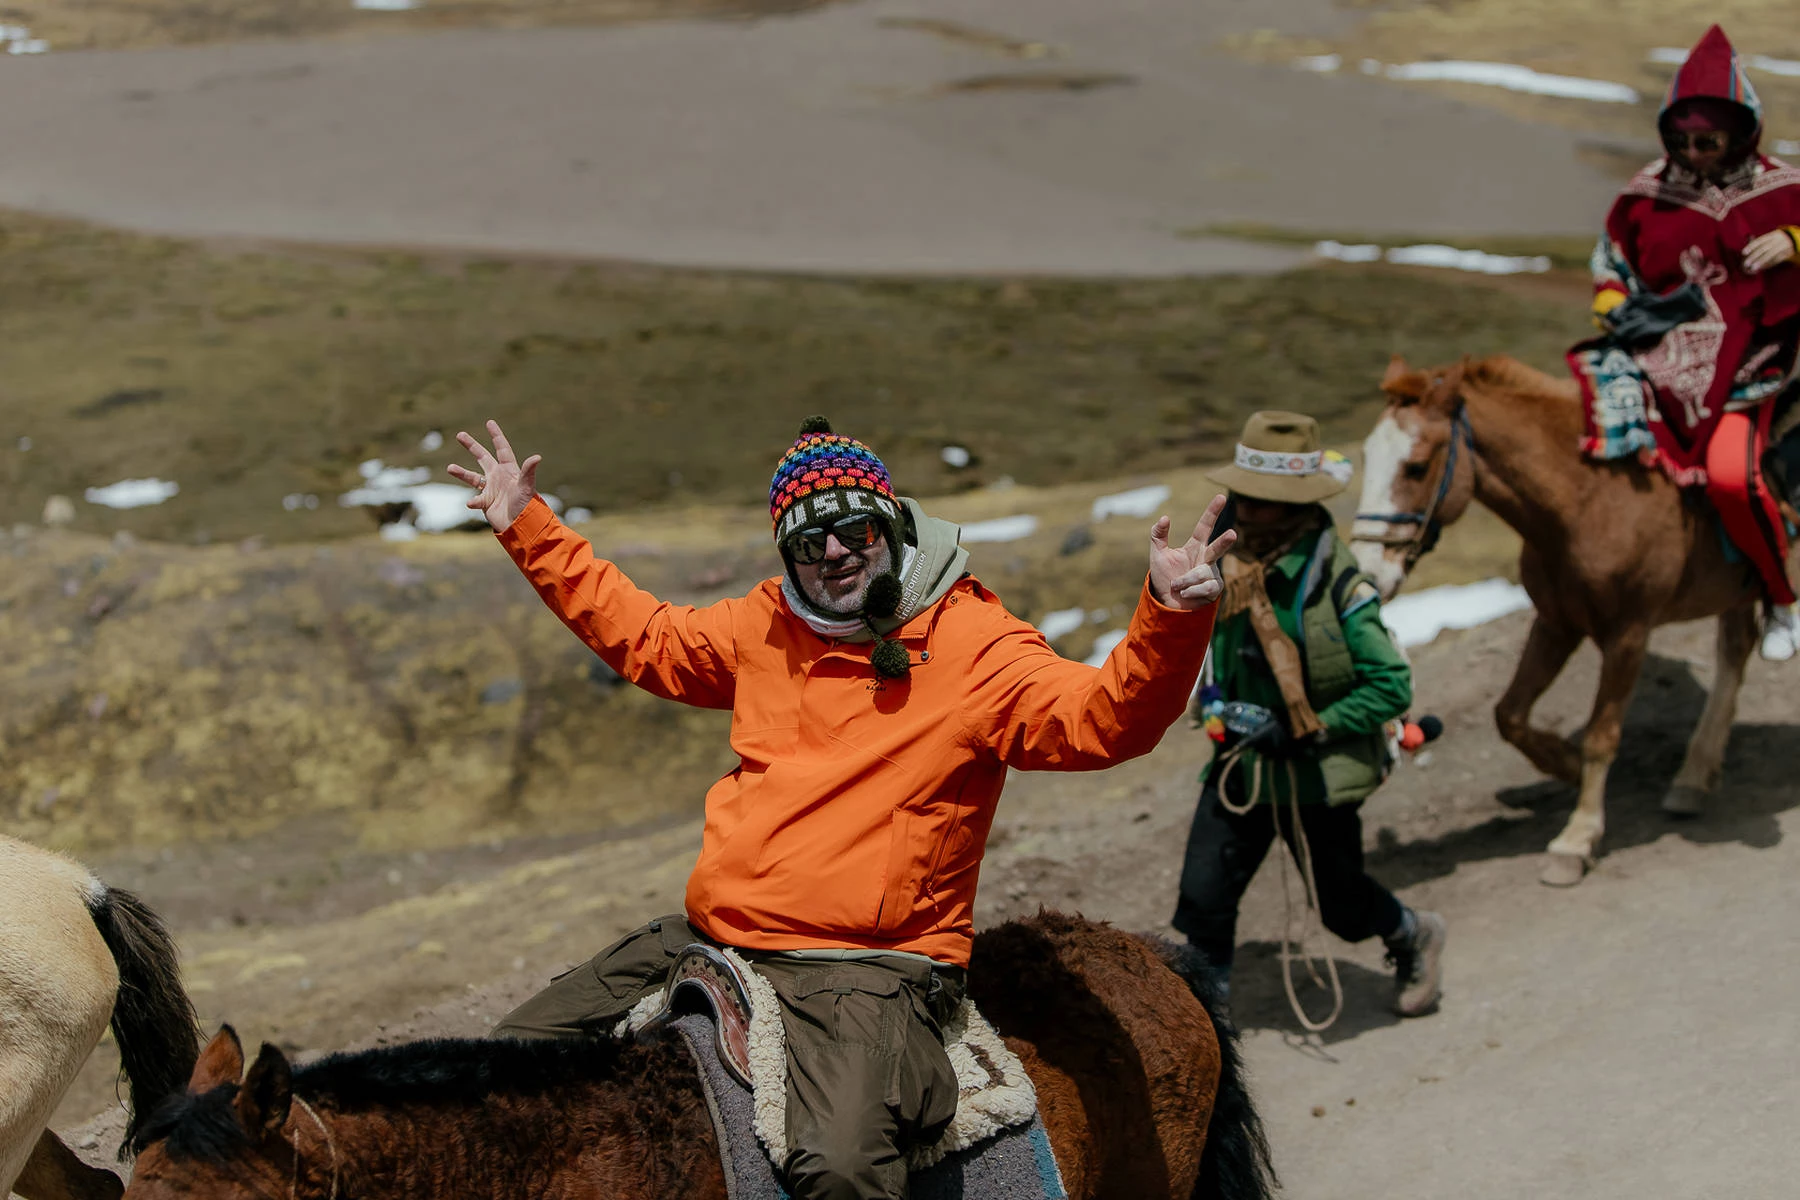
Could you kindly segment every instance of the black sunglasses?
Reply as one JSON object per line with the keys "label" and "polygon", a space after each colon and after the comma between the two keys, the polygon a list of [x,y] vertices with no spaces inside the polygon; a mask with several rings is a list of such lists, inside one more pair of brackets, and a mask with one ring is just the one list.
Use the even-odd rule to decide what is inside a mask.
{"label": "black sunglasses", "polygon": [[1669,144],[1674,148],[1680,150],[1692,150],[1704,153],[1725,151],[1729,146],[1732,140],[1728,133],[1714,131],[1693,133],[1674,131],[1668,135]]}
{"label": "black sunglasses", "polygon": [[791,536],[786,543],[786,549],[796,563],[811,565],[825,558],[828,537],[835,537],[846,550],[857,553],[873,548],[882,535],[882,529],[876,519],[867,515],[852,515],[825,527],[806,529]]}

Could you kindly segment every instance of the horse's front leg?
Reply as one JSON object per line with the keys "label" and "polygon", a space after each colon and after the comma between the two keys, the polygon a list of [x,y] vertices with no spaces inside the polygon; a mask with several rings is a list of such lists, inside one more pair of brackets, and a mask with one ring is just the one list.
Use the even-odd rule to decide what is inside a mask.
{"label": "horse's front leg", "polygon": [[1647,624],[1616,631],[1601,645],[1602,667],[1595,703],[1582,741],[1579,794],[1576,808],[1562,832],[1549,844],[1549,860],[1539,878],[1550,886],[1571,886],[1579,882],[1595,859],[1604,830],[1604,803],[1607,775],[1617,753],[1624,710],[1641,671],[1650,629]]}
{"label": "horse's front leg", "polygon": [[1717,785],[1747,661],[1757,641],[1758,625],[1753,604],[1726,611],[1719,617],[1716,641],[1715,675],[1704,710],[1690,740],[1682,766],[1661,805],[1671,815],[1694,816],[1702,812],[1706,798]]}
{"label": "horse's front leg", "polygon": [[123,1194],[124,1186],[118,1177],[109,1171],[89,1166],[73,1153],[54,1132],[46,1128],[40,1136],[21,1174],[11,1189],[26,1200],[115,1200]]}
{"label": "horse's front leg", "polygon": [[1523,753],[1537,768],[1550,776],[1572,784],[1579,780],[1581,761],[1575,749],[1564,738],[1530,724],[1532,708],[1552,684],[1584,637],[1581,633],[1548,623],[1540,613],[1534,620],[1511,683],[1495,709],[1496,722],[1503,739]]}

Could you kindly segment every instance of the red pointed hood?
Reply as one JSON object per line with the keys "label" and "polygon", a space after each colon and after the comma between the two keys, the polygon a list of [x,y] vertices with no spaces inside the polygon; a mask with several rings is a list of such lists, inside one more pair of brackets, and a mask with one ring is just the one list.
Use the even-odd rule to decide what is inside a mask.
{"label": "red pointed hood", "polygon": [[1700,39],[1675,75],[1659,114],[1659,129],[1667,133],[1670,110],[1682,101],[1702,98],[1730,103],[1747,112],[1752,130],[1749,145],[1753,148],[1760,137],[1762,122],[1762,107],[1735,50],[1723,30],[1716,23]]}

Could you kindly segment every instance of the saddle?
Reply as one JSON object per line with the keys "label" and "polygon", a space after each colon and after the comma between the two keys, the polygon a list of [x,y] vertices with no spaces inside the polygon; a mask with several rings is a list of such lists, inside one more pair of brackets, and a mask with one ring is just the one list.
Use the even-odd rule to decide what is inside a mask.
{"label": "saddle", "polygon": [[[684,1042],[695,1061],[714,1127],[730,1200],[780,1200],[788,1194],[777,1181],[773,1164],[786,1159],[784,1030],[774,987],[733,951],[696,942],[678,953],[666,990],[646,996],[624,1021],[620,1035],[642,1035],[665,1028]],[[957,1117],[937,1145],[914,1147],[909,1155],[911,1200],[1068,1200],[1036,1102],[1035,1093],[1020,1061],[967,1000],[945,1026],[946,1048],[961,1085]]]}
{"label": "saddle", "polygon": [[751,1008],[749,985],[736,964],[716,947],[703,943],[691,943],[680,952],[672,969],[661,1008],[650,1017],[644,1028],[653,1029],[672,1023],[681,1016],[698,1013],[712,1018],[718,1059],[740,1085],[752,1087],[749,1056]]}

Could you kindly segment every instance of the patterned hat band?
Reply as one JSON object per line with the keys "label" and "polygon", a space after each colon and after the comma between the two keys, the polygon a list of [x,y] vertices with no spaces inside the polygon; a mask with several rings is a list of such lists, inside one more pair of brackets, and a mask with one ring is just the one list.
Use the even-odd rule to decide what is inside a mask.
{"label": "patterned hat band", "polygon": [[1261,474],[1284,476],[1310,476],[1320,472],[1323,456],[1323,451],[1299,452],[1286,452],[1256,449],[1240,443],[1236,446],[1235,465],[1242,469]]}
{"label": "patterned hat band", "polygon": [[900,519],[900,508],[894,500],[869,490],[850,488],[835,488],[817,492],[794,501],[775,524],[775,540],[779,543],[801,530],[829,525],[840,519],[864,512],[883,520],[890,532],[896,532]]}

